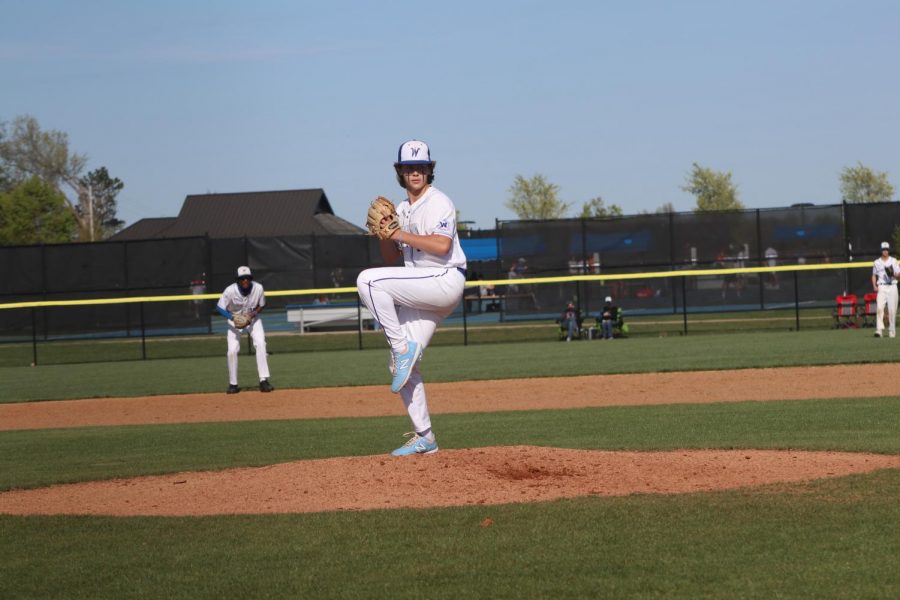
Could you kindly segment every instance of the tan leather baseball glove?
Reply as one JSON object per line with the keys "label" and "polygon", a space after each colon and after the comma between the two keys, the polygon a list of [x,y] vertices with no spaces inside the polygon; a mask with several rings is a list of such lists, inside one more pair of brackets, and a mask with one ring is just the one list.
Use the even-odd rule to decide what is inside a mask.
{"label": "tan leather baseball glove", "polygon": [[386,198],[379,195],[371,204],[368,210],[367,221],[367,225],[370,235],[376,236],[382,240],[389,240],[400,228],[399,219],[394,204]]}
{"label": "tan leather baseball glove", "polygon": [[248,314],[240,313],[233,315],[233,322],[236,329],[243,329],[247,327],[252,321],[252,316]]}

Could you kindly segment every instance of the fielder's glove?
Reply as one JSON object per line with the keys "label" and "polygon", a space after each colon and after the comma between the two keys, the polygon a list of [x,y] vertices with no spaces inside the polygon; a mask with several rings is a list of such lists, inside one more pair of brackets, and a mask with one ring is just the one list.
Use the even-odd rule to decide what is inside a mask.
{"label": "fielder's glove", "polygon": [[250,314],[238,313],[233,316],[233,321],[235,329],[244,329],[252,322],[253,318]]}
{"label": "fielder's glove", "polygon": [[370,234],[375,236],[382,240],[389,240],[400,228],[399,219],[394,205],[389,199],[379,196],[371,204],[368,210],[367,221],[367,227]]}
{"label": "fielder's glove", "polygon": [[893,278],[894,276],[894,271],[893,267],[890,265],[885,267],[885,271],[889,278]]}

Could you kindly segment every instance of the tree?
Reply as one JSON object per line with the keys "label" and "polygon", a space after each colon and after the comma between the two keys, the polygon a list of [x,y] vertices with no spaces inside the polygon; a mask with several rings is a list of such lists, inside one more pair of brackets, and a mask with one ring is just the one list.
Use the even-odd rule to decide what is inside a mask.
{"label": "tree", "polygon": [[580,216],[581,218],[622,216],[623,212],[621,207],[613,203],[607,207],[602,197],[598,196],[583,204]]}
{"label": "tree", "polygon": [[11,173],[11,170],[4,164],[0,161],[0,192],[4,192],[9,191],[15,187],[16,187],[16,182]]}
{"label": "tree", "polygon": [[655,214],[665,214],[672,213],[676,212],[674,205],[670,202],[666,202],[655,209]]}
{"label": "tree", "polygon": [[[34,116],[18,116],[10,125],[0,124],[0,176],[5,169],[7,177],[19,182],[32,176],[38,176],[62,193],[65,186],[72,191],[75,202],[63,193],[64,202],[78,223],[80,240],[97,240],[97,227],[91,227],[91,214],[99,211],[97,206],[90,207],[93,196],[82,175],[88,159],[85,155],[69,152],[67,133],[54,130],[43,131]],[[109,207],[99,208],[108,222],[115,220],[115,202],[109,215]]]}
{"label": "tree", "polygon": [[4,245],[26,245],[44,243],[60,243],[72,241],[77,231],[77,224],[72,212],[67,208],[65,196],[50,184],[35,176],[8,192],[0,193],[0,242]]}
{"label": "tree", "polygon": [[[22,181],[18,173],[15,173],[11,165],[7,164],[4,160],[0,160],[0,192],[7,192],[18,186]],[[4,140],[7,135],[6,131],[7,127],[5,123],[0,122],[0,149],[3,146]]]}
{"label": "tree", "polygon": [[505,206],[513,210],[520,219],[553,219],[562,217],[571,205],[558,200],[558,186],[547,181],[542,175],[536,174],[530,179],[526,179],[520,175],[516,176],[513,184],[509,189],[510,197]]}
{"label": "tree", "polygon": [[78,213],[82,218],[79,222],[86,222],[89,228],[93,227],[93,231],[82,231],[80,237],[84,239],[103,239],[119,231],[124,223],[116,217],[117,207],[116,195],[124,188],[124,183],[117,178],[110,177],[106,167],[100,167],[81,178],[80,182],[83,191],[79,199],[79,203],[76,208]]}
{"label": "tree", "polygon": [[845,167],[842,171],[840,177],[840,187],[843,201],[849,203],[891,202],[896,188],[887,180],[887,173],[874,171],[858,162],[856,167]]}
{"label": "tree", "polygon": [[738,200],[736,187],[731,180],[731,172],[719,173],[693,162],[693,169],[686,181],[686,185],[681,187],[682,190],[693,194],[696,198],[695,212],[711,211],[743,209],[743,204]]}

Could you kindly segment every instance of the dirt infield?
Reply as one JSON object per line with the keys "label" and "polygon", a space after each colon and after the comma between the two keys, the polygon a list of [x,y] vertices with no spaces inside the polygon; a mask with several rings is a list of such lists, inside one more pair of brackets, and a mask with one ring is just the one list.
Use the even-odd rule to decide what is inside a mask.
{"label": "dirt infield", "polygon": [[[666,494],[726,489],[780,482],[795,482],[900,467],[900,456],[824,452],[720,450],[661,452],[614,452],[516,446],[441,451],[434,455],[396,459],[386,455],[309,460],[269,466],[64,485],[0,493],[0,514],[181,515],[287,513],[529,502],[588,495]],[[852,366],[551,378],[428,385],[432,413],[554,409],[596,406],[894,396],[890,382],[869,379],[864,365]],[[402,415],[401,402],[383,386],[244,393],[104,399],[0,405],[0,430],[139,424]]]}
{"label": "dirt infield", "polygon": [[[432,414],[578,408],[599,406],[813,399],[824,398],[893,396],[896,392],[891,378],[873,378],[867,365],[840,366],[662,373],[458,382],[459,383],[428,383],[429,407]],[[233,395],[221,393],[0,404],[0,430],[119,425],[382,416],[403,414],[402,406],[386,385],[337,388],[291,389],[264,394],[252,390]]]}

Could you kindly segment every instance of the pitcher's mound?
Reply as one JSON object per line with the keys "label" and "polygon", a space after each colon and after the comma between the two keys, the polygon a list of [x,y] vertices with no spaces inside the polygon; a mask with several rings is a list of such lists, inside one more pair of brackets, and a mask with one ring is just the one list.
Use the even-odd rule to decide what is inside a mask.
{"label": "pitcher's mound", "polygon": [[885,468],[900,468],[900,456],[828,452],[741,450],[685,450],[670,452],[630,452],[592,451],[526,446],[515,446],[441,451],[432,455],[397,458],[383,455],[299,461],[269,466],[72,484],[0,493],[0,513],[24,515],[36,514],[133,515],[182,516],[233,514],[287,513],[519,503],[588,495],[669,494],[727,489],[781,482],[794,482],[868,472]]}

